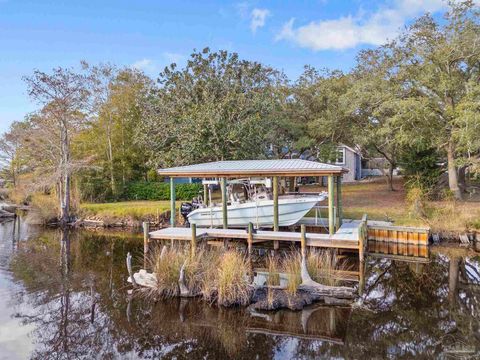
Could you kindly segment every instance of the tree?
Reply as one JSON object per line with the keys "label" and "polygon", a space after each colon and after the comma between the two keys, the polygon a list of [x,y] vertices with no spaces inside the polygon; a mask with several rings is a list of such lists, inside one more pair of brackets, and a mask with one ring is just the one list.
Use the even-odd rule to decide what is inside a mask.
{"label": "tree", "polygon": [[[35,160],[36,169],[43,173],[46,179],[51,179],[56,185],[56,190],[60,206],[60,222],[63,226],[70,221],[71,189],[71,176],[77,167],[71,156],[71,137],[83,127],[86,119],[86,112],[89,107],[90,93],[87,86],[89,79],[85,74],[76,73],[72,69],[54,68],[51,74],[37,70],[30,76],[24,78],[28,87],[28,93],[31,98],[41,105],[41,110],[28,119],[29,125],[24,137],[24,143],[30,154],[31,158]],[[41,168],[47,162],[49,167]]]}
{"label": "tree", "polygon": [[404,107],[403,112],[413,114],[405,125],[411,125],[412,135],[422,132],[424,138],[428,138],[435,147],[446,154],[448,166],[449,187],[457,199],[461,199],[462,193],[459,185],[458,168],[471,154],[479,154],[478,133],[480,125],[480,116],[478,112],[478,104],[480,100],[479,82],[480,74],[480,13],[470,0],[462,3],[452,3],[449,12],[445,15],[445,24],[439,24],[430,15],[426,15],[417,20],[399,39],[398,48],[404,53],[399,75],[404,79],[402,84],[410,93],[410,105],[418,109],[418,104],[429,111],[428,117],[424,121],[410,109]]}
{"label": "tree", "polygon": [[24,124],[21,122],[13,122],[10,127],[9,130],[0,137],[0,165],[2,170],[6,175],[7,179],[11,181],[14,188],[17,184],[18,176],[21,170],[22,165],[21,146],[21,134]]}
{"label": "tree", "polygon": [[148,170],[146,166],[147,158],[144,150],[135,141],[137,127],[141,120],[141,110],[140,105],[144,102],[143,98],[152,86],[152,81],[140,71],[129,69],[119,69],[115,76],[108,84],[108,96],[103,99],[92,117],[81,133],[76,136],[73,142],[73,151],[79,158],[86,157],[93,158],[92,168],[78,176],[82,198],[92,200],[102,200],[120,197],[127,183],[133,180],[144,179]]}
{"label": "tree", "polygon": [[351,78],[340,71],[330,71],[326,70],[320,71],[310,66],[306,66],[303,73],[293,87],[290,105],[290,114],[291,125],[295,130],[297,136],[295,146],[296,150],[300,153],[308,152],[315,157],[330,161],[336,159],[337,152],[336,150],[339,143],[346,143],[352,145],[352,123],[353,118],[348,112],[348,108],[344,96],[351,84]]}
{"label": "tree", "polygon": [[255,62],[240,60],[237,54],[224,51],[212,52],[206,48],[200,52],[194,52],[184,69],[178,71],[174,63],[162,72],[158,80],[159,86],[151,92],[143,108],[142,123],[137,135],[138,141],[148,152],[152,165],[183,164],[206,161],[263,157],[268,156],[270,145],[268,141],[270,129],[274,127],[270,116],[276,104],[275,87],[283,79],[279,72]]}
{"label": "tree", "polygon": [[358,144],[366,151],[372,154],[377,154],[385,158],[389,165],[387,177],[390,190],[394,190],[393,183],[393,173],[398,164],[405,141],[413,145],[411,140],[403,136],[402,127],[404,120],[400,110],[402,101],[406,98],[406,94],[398,77],[398,56],[394,43],[372,50],[365,50],[360,53],[357,59],[357,65],[352,74],[354,81],[345,96],[348,100],[350,112],[355,118],[356,125],[353,137]]}

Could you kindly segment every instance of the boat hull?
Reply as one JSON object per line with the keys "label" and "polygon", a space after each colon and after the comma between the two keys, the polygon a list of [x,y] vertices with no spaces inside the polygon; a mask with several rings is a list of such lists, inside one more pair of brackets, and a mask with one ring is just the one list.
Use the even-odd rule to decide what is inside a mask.
{"label": "boat hull", "polygon": [[[273,227],[273,200],[262,200],[260,201],[231,205],[227,207],[228,227],[246,227],[250,222],[257,227]],[[308,196],[310,197],[283,199],[279,199],[279,226],[288,226],[296,224],[302,218],[320,201],[324,200],[326,196]],[[190,223],[200,227],[218,227],[223,225],[222,207],[205,208],[196,209],[187,216]]]}

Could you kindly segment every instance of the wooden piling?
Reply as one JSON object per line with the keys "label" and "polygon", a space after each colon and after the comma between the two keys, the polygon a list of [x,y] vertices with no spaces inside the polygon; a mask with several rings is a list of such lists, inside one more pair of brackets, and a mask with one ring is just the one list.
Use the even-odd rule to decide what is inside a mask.
{"label": "wooden piling", "polygon": [[342,178],[341,176],[337,176],[337,191],[336,198],[337,214],[338,220],[337,224],[337,228],[339,228],[342,226],[343,220],[342,198],[342,194],[341,190],[342,186]]}
{"label": "wooden piling", "polygon": [[361,264],[365,261],[364,260],[365,245],[367,241],[367,214],[364,214],[362,218],[362,222],[360,230],[359,239],[359,260]]}
{"label": "wooden piling", "polygon": [[[272,180],[273,184],[273,215],[274,225],[273,230],[275,231],[279,231],[279,201],[278,203],[279,193],[278,188],[279,186],[278,181],[278,177],[274,176]],[[279,241],[274,241],[273,246],[274,244],[274,250],[278,250],[279,248]]]}
{"label": "wooden piling", "polygon": [[223,224],[223,228],[226,229],[228,228],[228,221],[227,202],[228,202],[226,186],[227,181],[226,178],[222,178],[221,180],[221,184],[222,204],[222,212]]}
{"label": "wooden piling", "polygon": [[176,198],[175,187],[174,178],[172,177],[170,177],[170,211],[171,209],[170,222],[171,226],[174,227],[175,225],[175,218],[176,214],[175,209],[175,204]]}
{"label": "wooden piling", "polygon": [[196,232],[196,224],[192,223],[194,224],[191,224],[191,234],[192,232],[191,239],[191,258],[193,259],[195,255],[196,251],[196,245],[197,241]]}
{"label": "wooden piling", "polygon": [[253,248],[253,224],[250,222],[249,221],[248,228],[248,234],[247,241],[248,251],[248,255],[251,256]]}
{"label": "wooden piling", "polygon": [[328,178],[328,208],[329,230],[329,234],[332,235],[335,233],[335,229],[334,208],[334,180],[333,175],[329,175]]}
{"label": "wooden piling", "polygon": [[305,224],[301,224],[301,228],[300,226],[301,232],[301,253],[302,257],[306,256],[306,228]]}
{"label": "wooden piling", "polygon": [[149,249],[149,223],[147,222],[143,222],[144,243],[144,269],[146,269],[147,265],[147,260]]}
{"label": "wooden piling", "polygon": [[208,197],[208,186],[209,185],[205,184],[203,186],[203,204],[207,206],[209,206]]}

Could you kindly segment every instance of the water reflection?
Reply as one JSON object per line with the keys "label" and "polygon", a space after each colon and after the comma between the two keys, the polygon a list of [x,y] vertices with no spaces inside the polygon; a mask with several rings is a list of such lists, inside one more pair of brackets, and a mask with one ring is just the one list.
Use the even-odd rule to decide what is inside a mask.
{"label": "water reflection", "polygon": [[[1,271],[0,279],[2,299],[7,296],[11,301],[3,302],[2,319],[9,322],[16,346],[23,346],[24,353],[8,353],[10,358],[112,358],[218,359],[235,358],[242,359],[341,358],[352,359],[365,358],[380,359],[431,358],[474,357],[479,355],[480,259],[473,254],[467,255],[436,252],[430,255],[430,263],[405,262],[398,259],[370,258],[366,264],[363,296],[355,308],[334,308],[318,305],[299,312],[283,311],[267,313],[253,313],[246,309],[218,309],[196,300],[176,299],[154,303],[128,297],[124,259],[128,251],[140,258],[142,241],[139,235],[52,230],[36,233],[28,228],[21,229],[19,236],[14,237],[12,227],[19,227],[18,222],[0,225],[1,247]],[[0,354],[4,354],[5,342],[0,342]]]}

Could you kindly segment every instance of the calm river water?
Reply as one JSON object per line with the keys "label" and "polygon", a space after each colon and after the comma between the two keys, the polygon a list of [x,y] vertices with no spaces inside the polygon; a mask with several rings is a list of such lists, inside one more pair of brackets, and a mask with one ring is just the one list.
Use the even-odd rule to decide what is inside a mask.
{"label": "calm river water", "polygon": [[144,243],[138,235],[125,233],[102,233],[87,231],[62,232],[28,227],[17,221],[0,224],[0,359],[135,359],[139,358],[186,359],[416,359],[478,359],[480,355],[480,256],[464,250],[432,249],[428,264],[369,257],[367,265],[366,282],[360,305],[353,308],[314,306],[299,312],[284,311],[262,314],[250,314],[244,309],[220,309],[192,300],[171,300],[153,303],[138,299],[128,302],[125,257],[128,251],[139,257]]}

